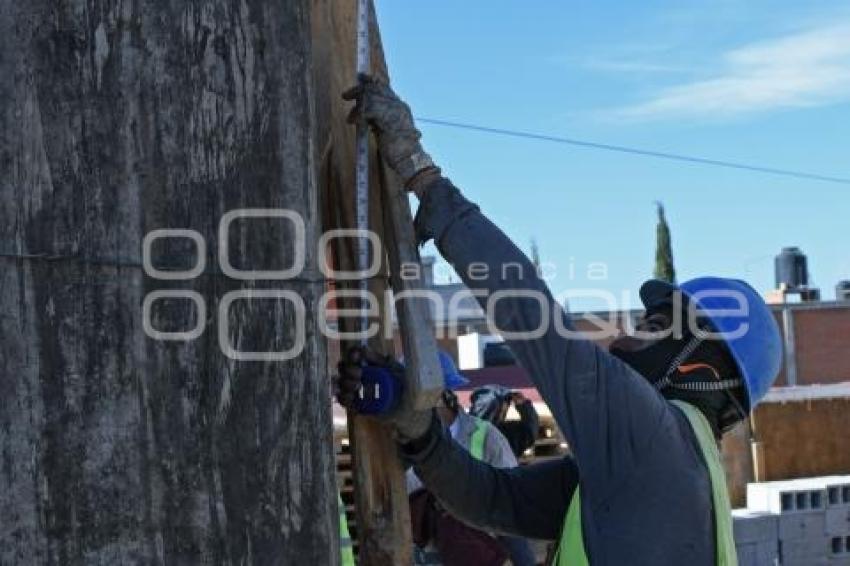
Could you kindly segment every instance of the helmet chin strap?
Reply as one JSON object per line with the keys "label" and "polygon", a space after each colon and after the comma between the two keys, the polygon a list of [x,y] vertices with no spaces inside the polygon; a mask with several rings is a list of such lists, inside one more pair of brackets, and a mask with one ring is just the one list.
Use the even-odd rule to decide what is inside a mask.
{"label": "helmet chin strap", "polygon": [[743,382],[739,379],[727,379],[710,382],[676,383],[672,383],[668,386],[674,389],[698,392],[708,392],[725,391],[740,386]]}
{"label": "helmet chin strap", "polygon": [[693,353],[700,345],[704,338],[698,334],[693,336],[671,362],[664,375],[654,383],[655,388],[659,391],[672,385],[672,376],[678,369]]}
{"label": "helmet chin strap", "polygon": [[672,378],[675,373],[679,372],[685,362],[693,354],[703,341],[705,336],[701,333],[697,333],[688,341],[680,353],[673,359],[664,375],[654,385],[658,391],[668,388],[694,392],[712,392],[723,391],[731,402],[742,419],[747,418],[747,413],[736,397],[732,394],[730,390],[743,385],[742,379],[738,378],[721,380],[716,369],[706,364],[713,372],[717,379],[713,381],[703,381],[683,383],[674,383]]}

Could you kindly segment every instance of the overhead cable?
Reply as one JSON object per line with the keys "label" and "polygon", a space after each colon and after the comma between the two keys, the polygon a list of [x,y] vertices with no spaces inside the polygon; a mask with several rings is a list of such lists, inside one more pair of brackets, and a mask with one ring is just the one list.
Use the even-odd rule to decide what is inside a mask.
{"label": "overhead cable", "polygon": [[417,121],[422,123],[512,137],[537,140],[581,147],[664,159],[703,165],[728,168],[817,181],[850,185],[850,178],[832,176],[809,172],[792,170],[693,156],[583,140],[572,138],[498,128],[424,117],[416,117]]}

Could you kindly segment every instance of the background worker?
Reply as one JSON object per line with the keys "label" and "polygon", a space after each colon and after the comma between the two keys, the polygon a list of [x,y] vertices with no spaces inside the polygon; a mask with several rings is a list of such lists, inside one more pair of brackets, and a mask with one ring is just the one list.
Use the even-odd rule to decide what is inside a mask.
{"label": "background worker", "polygon": [[[448,529],[440,529],[438,520],[423,519],[446,514],[430,492],[424,493],[424,486],[412,468],[407,473],[407,485],[414,521],[414,539],[419,538],[421,542],[428,541],[415,549],[414,564],[462,564],[469,566],[491,563],[502,564],[498,557],[505,552],[515,566],[532,566],[536,563],[529,543],[525,539],[509,536],[499,536],[494,544],[489,542],[490,536],[479,532],[471,536],[466,526],[454,525]],[[436,413],[452,439],[469,452],[474,459],[498,468],[511,468],[519,465],[507,440],[498,429],[489,422],[466,413],[460,404],[454,390],[470,383],[459,372],[448,353],[439,351],[445,386],[440,405],[436,408]],[[437,540],[442,535],[450,540]]]}
{"label": "background worker", "polygon": [[[475,389],[471,395],[469,411],[471,415],[488,421],[497,427],[507,440],[510,445],[514,455],[518,458],[528,449],[533,446],[537,439],[539,427],[539,417],[533,405],[524,395],[521,391],[514,391],[500,385],[487,385]],[[507,420],[507,414],[512,404],[519,415],[519,420]]]}
{"label": "background worker", "polygon": [[[640,296],[647,310],[638,327],[640,335],[617,338],[607,351],[572,333],[570,322],[522,252],[449,182],[422,149],[409,108],[386,86],[367,79],[344,96],[358,101],[352,116],[368,120],[374,128],[382,156],[421,201],[414,226],[421,241],[434,239],[440,252],[484,306],[496,291],[500,299],[489,307],[491,322],[505,335],[518,360],[527,369],[571,447],[572,454],[564,459],[505,470],[475,460],[446,434],[432,412],[404,408],[392,416],[400,447],[424,483],[454,515],[487,529],[558,542],[558,564],[714,565],[736,563],[729,505],[716,439],[745,417],[772,385],[781,363],[781,343],[775,321],[760,296],[746,282],[705,276],[677,286],[654,280],[643,284]],[[360,369],[345,364],[339,384],[344,391],[356,386]],[[500,265],[523,265],[522,278],[513,271],[503,278]],[[475,277],[468,277],[470,263],[477,263]],[[482,263],[489,267],[485,277],[479,268]]]}

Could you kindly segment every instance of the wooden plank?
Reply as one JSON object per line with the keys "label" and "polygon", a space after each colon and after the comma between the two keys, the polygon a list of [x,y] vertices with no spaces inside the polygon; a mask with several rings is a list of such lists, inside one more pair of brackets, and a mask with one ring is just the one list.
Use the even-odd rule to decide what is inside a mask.
{"label": "wooden plank", "polygon": [[[335,72],[328,74],[317,74],[314,89],[318,126],[330,127],[327,137],[318,134],[317,139],[329,139],[328,145],[316,148],[321,165],[320,185],[325,214],[325,229],[354,228],[354,129],[344,121],[351,106],[340,99],[340,93],[354,83],[356,1],[313,0],[313,59],[315,68],[332,67]],[[355,487],[356,536],[359,564],[367,566],[404,565],[412,563],[412,543],[407,495],[402,466],[397,456],[397,449],[388,426],[373,418],[349,415],[349,437]],[[370,185],[370,226],[384,240],[382,195],[377,157],[373,146],[370,170],[373,174]],[[334,268],[344,270],[356,270],[355,252],[352,239],[337,239],[331,243]],[[372,64],[375,75],[386,77],[386,68],[375,18],[372,14]],[[387,291],[386,270],[384,266],[383,276],[370,281],[370,289],[381,301]],[[381,352],[391,352],[391,341],[379,337],[370,342],[370,346]],[[356,330],[355,320],[340,320],[340,328],[345,331]],[[380,320],[381,331],[391,327],[391,320]],[[342,344],[342,352],[350,344]]]}
{"label": "wooden plank", "polygon": [[[390,274],[404,352],[405,366],[405,400],[416,410],[427,410],[435,406],[444,388],[442,370],[438,358],[434,327],[431,320],[429,299],[422,293],[425,289],[421,275],[423,272],[416,242],[408,197],[395,175],[384,165],[381,176],[385,202],[385,224],[390,232],[386,240],[390,266]],[[415,277],[404,276],[408,272],[420,275]]]}

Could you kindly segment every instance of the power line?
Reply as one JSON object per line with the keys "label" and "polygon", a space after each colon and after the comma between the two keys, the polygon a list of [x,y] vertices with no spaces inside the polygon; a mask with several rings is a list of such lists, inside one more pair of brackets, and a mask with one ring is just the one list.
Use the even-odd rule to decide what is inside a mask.
{"label": "power line", "polygon": [[416,117],[416,121],[434,125],[513,137],[558,143],[587,148],[617,152],[697,164],[729,168],[818,181],[850,185],[850,178],[838,177],[806,172],[754,165],[743,163],[649,150],[638,148],[581,140],[577,139],[497,128],[430,118]]}

